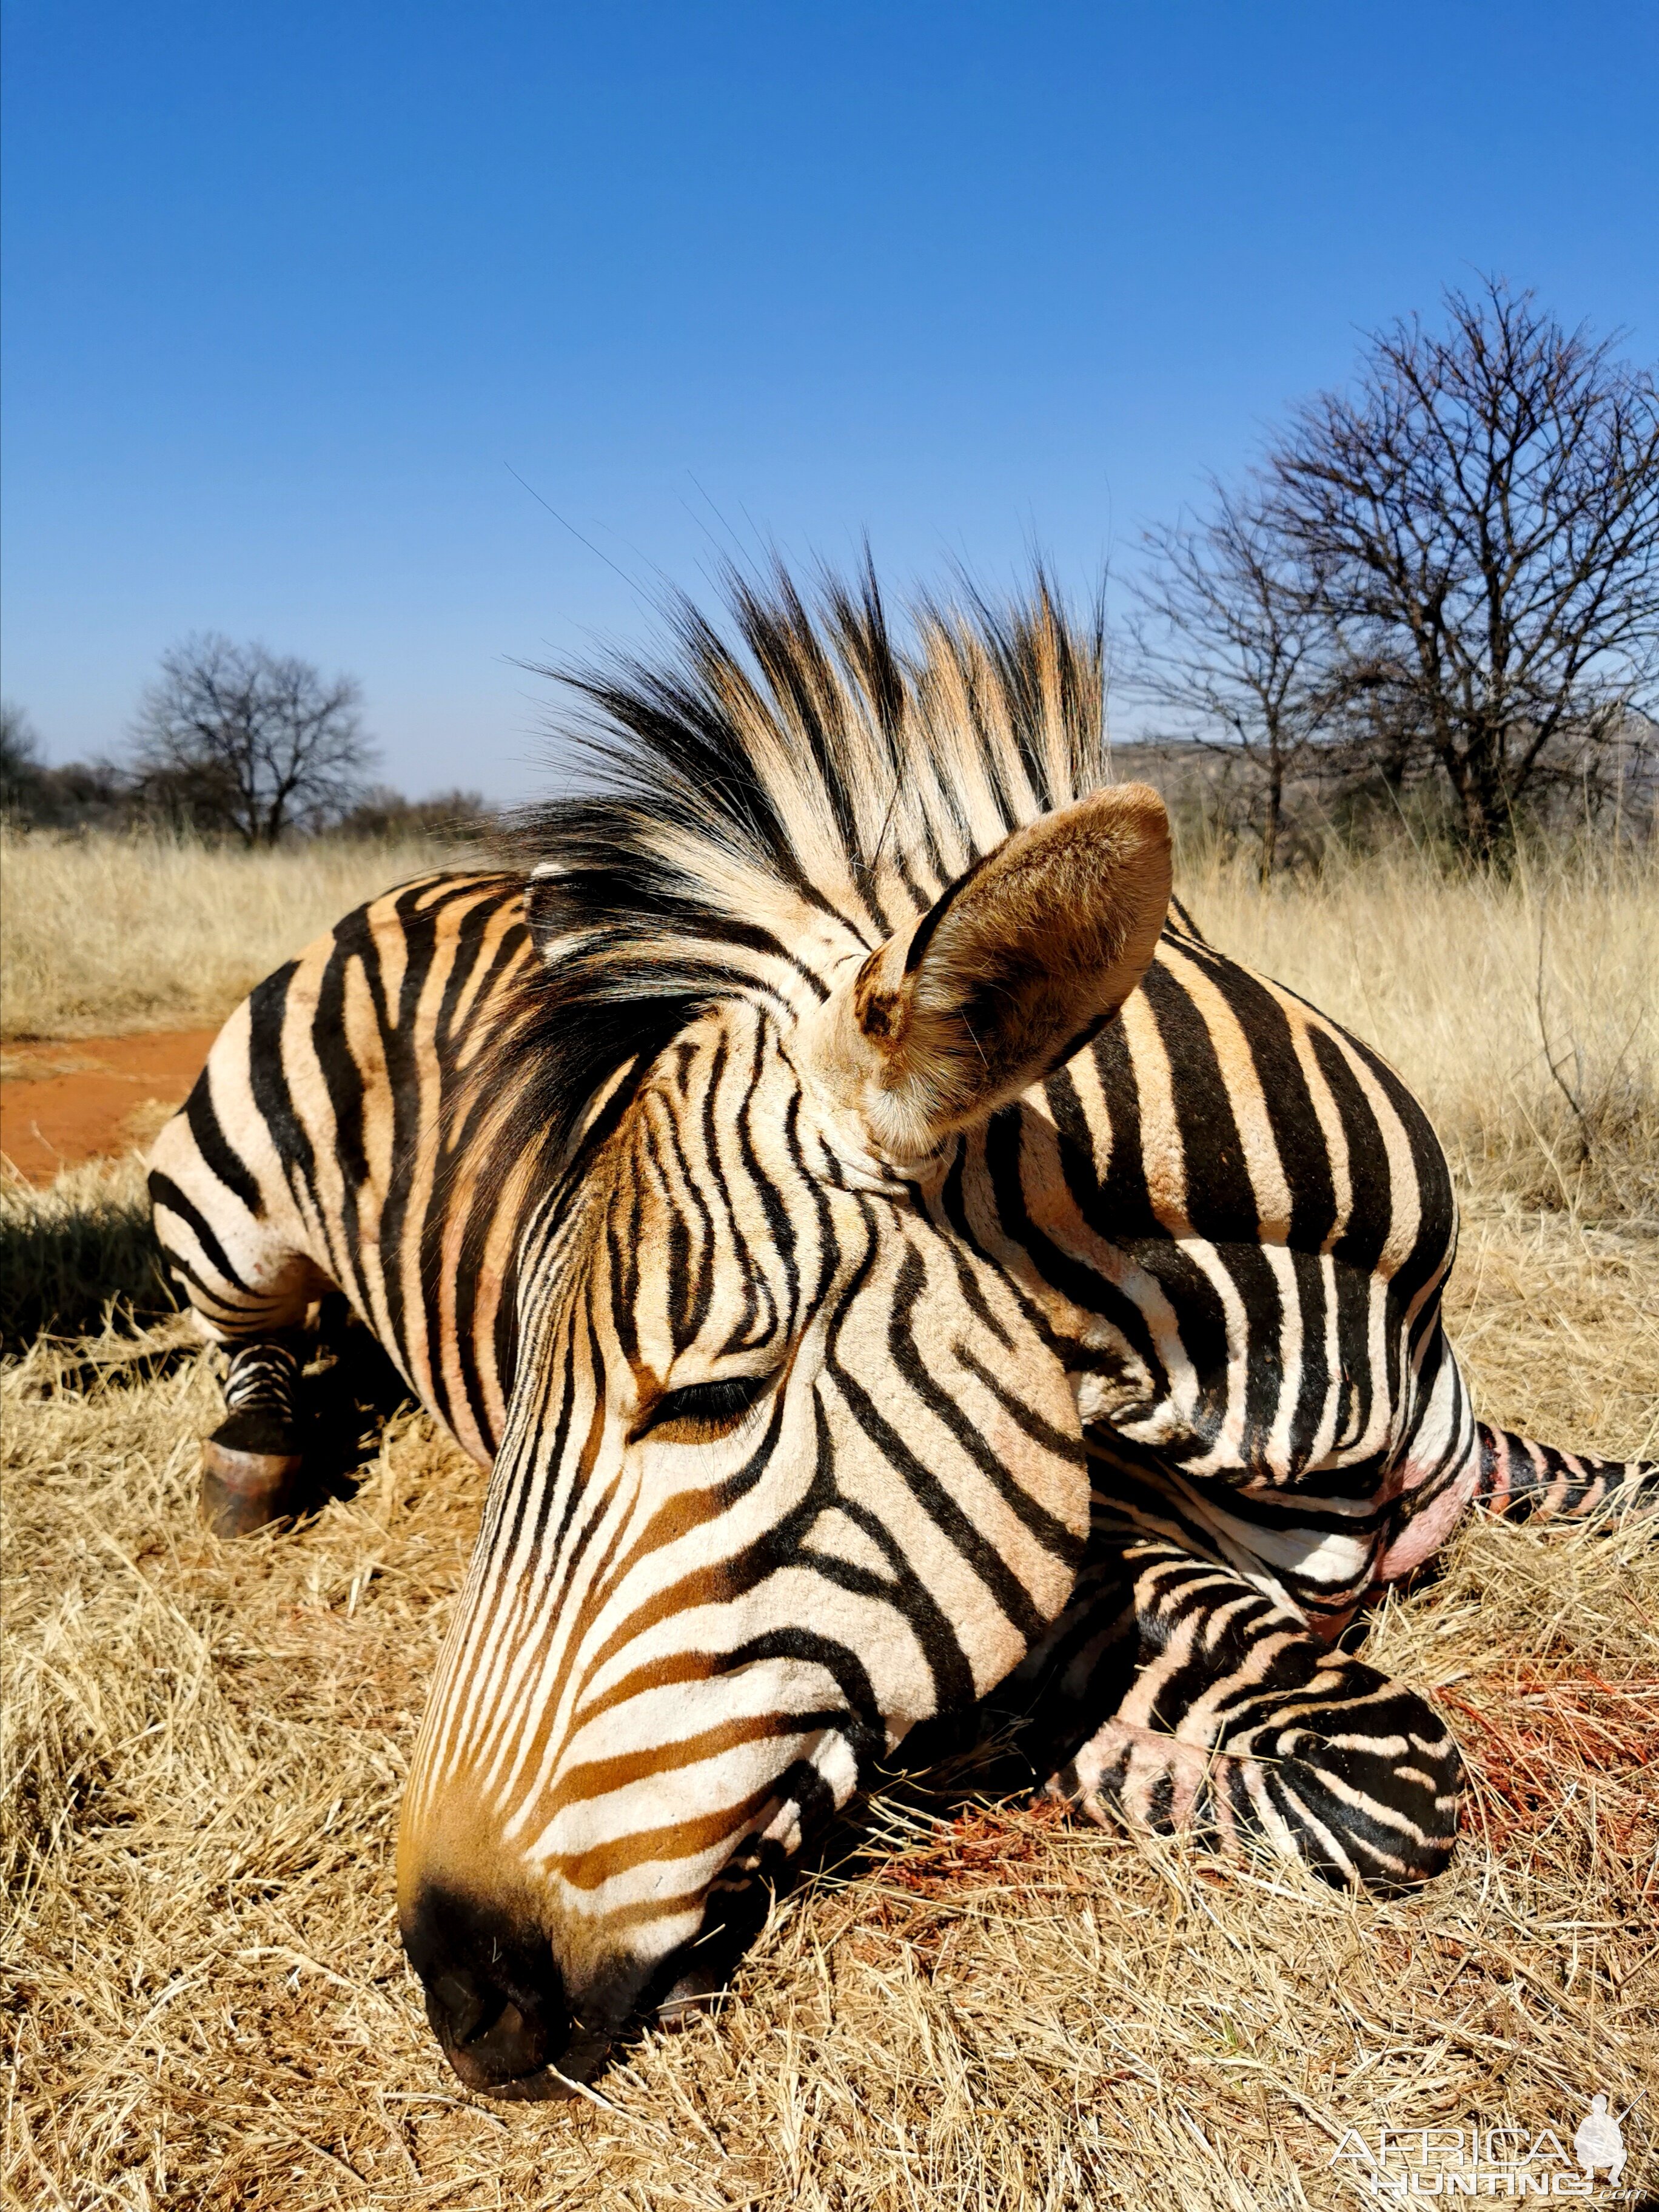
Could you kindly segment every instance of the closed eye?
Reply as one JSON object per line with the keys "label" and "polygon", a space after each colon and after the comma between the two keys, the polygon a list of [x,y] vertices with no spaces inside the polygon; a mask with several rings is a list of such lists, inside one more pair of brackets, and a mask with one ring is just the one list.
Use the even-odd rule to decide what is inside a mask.
{"label": "closed eye", "polygon": [[656,1401],[633,1432],[635,1441],[649,1434],[663,1442],[706,1443],[731,1433],[774,1379],[768,1374],[731,1376],[695,1384],[667,1392]]}

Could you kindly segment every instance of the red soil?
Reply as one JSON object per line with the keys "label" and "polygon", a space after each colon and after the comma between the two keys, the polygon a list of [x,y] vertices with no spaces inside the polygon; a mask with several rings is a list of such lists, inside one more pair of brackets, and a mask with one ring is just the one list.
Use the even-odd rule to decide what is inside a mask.
{"label": "red soil", "polygon": [[0,1153],[26,1180],[39,1186],[49,1183],[60,1168],[147,1146],[168,1115],[187,1096],[217,1032],[210,1029],[180,1033],[142,1034],[113,1038],[8,1043],[0,1085]]}

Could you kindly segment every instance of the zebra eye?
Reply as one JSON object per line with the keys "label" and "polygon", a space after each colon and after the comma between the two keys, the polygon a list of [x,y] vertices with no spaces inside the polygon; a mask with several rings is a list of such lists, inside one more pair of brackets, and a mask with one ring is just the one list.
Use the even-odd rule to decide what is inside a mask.
{"label": "zebra eye", "polygon": [[667,1441],[697,1443],[711,1441],[730,1433],[757,1401],[772,1378],[766,1374],[726,1377],[669,1391],[658,1399],[633,1432],[636,1438],[650,1434]]}

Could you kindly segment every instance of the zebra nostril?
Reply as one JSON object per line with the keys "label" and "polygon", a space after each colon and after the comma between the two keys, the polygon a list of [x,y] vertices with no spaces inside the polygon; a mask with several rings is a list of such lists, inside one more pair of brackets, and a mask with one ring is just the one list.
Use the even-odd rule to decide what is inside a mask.
{"label": "zebra nostril", "polygon": [[472,1975],[451,1972],[441,1976],[427,1989],[427,2016],[456,2072],[471,2087],[489,2089],[537,2074],[555,2054],[555,2032],[564,2022],[549,2020],[544,2009],[528,2000],[522,2004],[504,1990],[480,1982]]}
{"label": "zebra nostril", "polygon": [[423,1984],[428,2021],[451,2067],[468,2087],[493,2094],[534,2094],[525,2085],[560,2058],[570,2039],[572,2025],[560,1974],[544,1937],[506,1925],[499,1917],[449,1893],[428,1892],[404,1918],[404,1946]]}
{"label": "zebra nostril", "polygon": [[434,2027],[442,2021],[450,2040],[461,2045],[468,2044],[499,2014],[503,2001],[495,1991],[496,2003],[492,2007],[484,1991],[469,1978],[452,1972],[438,1977],[429,1990],[427,2002],[429,2015],[435,2012]]}

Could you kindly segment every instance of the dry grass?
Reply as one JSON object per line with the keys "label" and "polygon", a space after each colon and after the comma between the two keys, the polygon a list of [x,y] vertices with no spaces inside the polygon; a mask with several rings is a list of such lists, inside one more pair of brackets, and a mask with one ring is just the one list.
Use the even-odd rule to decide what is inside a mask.
{"label": "dry grass", "polygon": [[[216,1418],[211,1365],[174,1319],[132,1334],[35,1344],[0,1376],[9,1496],[3,1850],[10,2095],[0,2187],[28,2207],[507,2208],[655,2206],[1274,2208],[1357,2203],[1333,2156],[1347,2128],[1549,2126],[1566,2142],[1597,2088],[1629,2105],[1627,2185],[1659,2190],[1659,1798],[1648,1763],[1659,1742],[1659,1551],[1639,1532],[1547,1541],[1522,1528],[1472,1528],[1431,1585],[1387,1602],[1371,1632],[1373,1654],[1444,1701],[1479,1778],[1469,1835],[1450,1875],[1404,1903],[1340,1897],[1283,1869],[1230,1869],[963,1793],[972,1774],[896,1782],[875,1803],[869,1847],[780,1903],[717,2021],[639,2044],[598,2083],[604,2105],[494,2108],[462,2094],[438,2057],[395,1938],[389,1850],[405,1756],[479,1509],[481,1478],[412,1413],[371,1447],[358,1492],[300,1530],[222,1547],[193,1519],[194,1441]],[[1259,906],[1222,874],[1194,887],[1201,920],[1373,1033],[1444,1116],[1463,1169],[1468,1218],[1454,1301],[1458,1336],[1489,1415],[1611,1450],[1659,1449],[1659,1248],[1640,1178],[1559,1176],[1538,1206],[1545,1140],[1529,1128],[1552,1085],[1530,1054],[1525,913],[1488,912],[1500,947],[1460,945],[1450,926],[1480,919],[1468,887],[1350,886]],[[1652,879],[1584,891],[1581,969],[1554,971],[1586,1038],[1617,1041]],[[1636,1049],[1632,1118],[1608,1154],[1641,1163],[1659,1141]],[[1507,1016],[1456,1003],[1460,975],[1506,997]]]}
{"label": "dry grass", "polygon": [[209,1024],[222,1018],[260,978],[359,902],[435,864],[433,844],[319,843],[254,854],[187,838],[153,835],[71,836],[0,829],[0,932],[3,932],[4,973],[0,1015],[7,1037],[71,1037]]}

